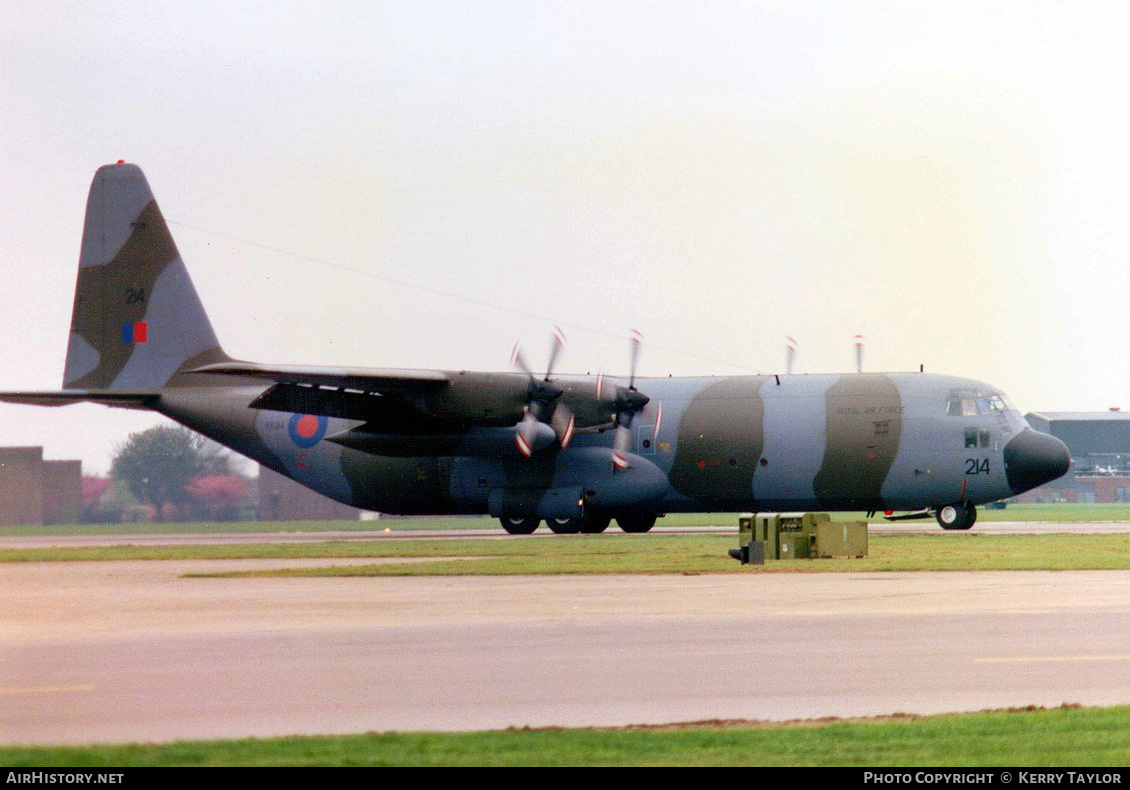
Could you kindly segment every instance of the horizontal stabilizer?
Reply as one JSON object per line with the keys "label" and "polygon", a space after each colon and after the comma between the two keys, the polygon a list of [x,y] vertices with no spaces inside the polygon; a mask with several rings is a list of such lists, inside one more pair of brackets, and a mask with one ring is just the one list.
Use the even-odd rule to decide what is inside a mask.
{"label": "horizontal stabilizer", "polygon": [[0,392],[0,402],[28,405],[47,406],[63,406],[83,402],[88,402],[123,408],[150,409],[160,396],[159,391],[147,390],[97,390],[26,391],[22,392]]}

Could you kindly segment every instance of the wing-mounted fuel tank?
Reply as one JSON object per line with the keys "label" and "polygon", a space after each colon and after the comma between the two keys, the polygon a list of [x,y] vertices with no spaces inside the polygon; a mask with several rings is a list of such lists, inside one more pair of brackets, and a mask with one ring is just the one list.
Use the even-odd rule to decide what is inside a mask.
{"label": "wing-mounted fuel tank", "polygon": [[551,464],[539,465],[540,469],[532,470],[528,461],[512,468],[502,463],[488,473],[472,461],[457,465],[455,492],[465,506],[485,505],[491,516],[534,516],[545,519],[577,518],[588,512],[622,513],[629,512],[661,512],[668,487],[666,476],[656,465],[643,457],[631,455],[626,470],[615,465],[613,449],[595,447],[570,450],[567,463],[559,457]]}

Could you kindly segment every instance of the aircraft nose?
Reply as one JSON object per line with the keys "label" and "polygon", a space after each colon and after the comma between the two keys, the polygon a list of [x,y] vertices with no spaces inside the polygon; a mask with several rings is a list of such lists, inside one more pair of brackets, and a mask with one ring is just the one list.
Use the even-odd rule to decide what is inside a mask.
{"label": "aircraft nose", "polygon": [[1059,478],[1067,473],[1070,463],[1070,456],[1067,446],[1057,438],[1028,428],[1016,436],[1004,447],[1004,459],[1007,482],[1014,494],[1018,494]]}

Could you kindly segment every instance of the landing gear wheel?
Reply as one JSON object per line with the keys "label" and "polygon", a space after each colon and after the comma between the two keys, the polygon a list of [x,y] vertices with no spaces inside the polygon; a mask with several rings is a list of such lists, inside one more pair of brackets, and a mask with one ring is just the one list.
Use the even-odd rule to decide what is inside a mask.
{"label": "landing gear wheel", "polygon": [[657,516],[654,514],[628,514],[617,516],[616,520],[621,529],[627,533],[646,533],[654,526]]}
{"label": "landing gear wheel", "polygon": [[969,530],[976,521],[977,514],[975,506],[969,504],[959,503],[943,506],[937,510],[936,518],[940,526],[946,530]]}
{"label": "landing gear wheel", "polygon": [[507,533],[517,535],[526,535],[531,534],[537,529],[540,524],[540,520],[535,518],[509,517],[503,517],[499,520]]}
{"label": "landing gear wheel", "polygon": [[596,534],[604,532],[609,526],[611,521],[611,517],[607,515],[586,515],[582,520],[580,532],[587,534]]}
{"label": "landing gear wheel", "polygon": [[551,531],[557,534],[575,534],[583,530],[581,518],[551,518],[547,520],[547,524]]}

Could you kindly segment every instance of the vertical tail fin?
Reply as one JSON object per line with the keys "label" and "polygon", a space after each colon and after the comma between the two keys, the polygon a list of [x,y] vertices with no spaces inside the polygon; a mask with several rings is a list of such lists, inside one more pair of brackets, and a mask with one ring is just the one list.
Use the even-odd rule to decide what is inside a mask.
{"label": "vertical tail fin", "polygon": [[230,359],[223,352],[140,167],[121,163],[100,167],[94,178],[88,198],[63,388],[69,389],[141,390],[162,388],[179,370]]}

